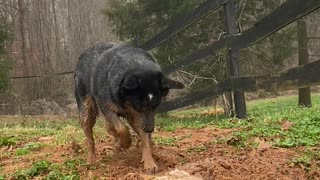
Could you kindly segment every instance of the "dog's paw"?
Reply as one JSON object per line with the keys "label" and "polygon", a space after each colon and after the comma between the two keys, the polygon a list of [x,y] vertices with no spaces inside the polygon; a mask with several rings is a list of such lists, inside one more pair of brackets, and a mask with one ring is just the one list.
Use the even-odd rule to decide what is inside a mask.
{"label": "dog's paw", "polygon": [[119,146],[122,148],[129,148],[132,142],[130,135],[131,134],[127,134],[124,136],[120,137],[120,139],[118,143],[118,147]]}
{"label": "dog's paw", "polygon": [[149,161],[144,161],[144,168],[147,173],[154,174],[158,172],[158,167],[153,160]]}
{"label": "dog's paw", "polygon": [[87,159],[86,163],[87,161],[87,164],[95,164],[93,163],[97,162],[97,158],[96,155],[88,155]]}
{"label": "dog's paw", "polygon": [[114,148],[116,149],[113,149],[117,152],[120,152],[127,151],[129,148],[131,144],[131,139],[128,140],[127,138],[128,141],[126,141],[119,139],[117,143],[116,141]]}
{"label": "dog's paw", "polygon": [[132,142],[131,135],[128,128],[125,126],[121,128],[118,131],[119,135],[117,144],[115,145],[118,146],[119,146],[119,147],[124,149],[129,148]]}

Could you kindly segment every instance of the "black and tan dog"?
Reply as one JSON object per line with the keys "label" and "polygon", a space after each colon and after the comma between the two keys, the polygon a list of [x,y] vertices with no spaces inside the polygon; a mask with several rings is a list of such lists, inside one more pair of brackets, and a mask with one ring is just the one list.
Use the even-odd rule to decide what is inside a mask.
{"label": "black and tan dog", "polygon": [[150,54],[141,49],[132,47],[133,46],[107,43],[101,43],[84,51],[79,58],[75,73],[75,94],[80,114],[80,121],[86,137],[88,152],[88,163],[95,161],[95,145],[93,135],[93,128],[100,109],[108,124],[108,133],[112,135],[117,141],[117,148],[123,149],[129,147],[131,143],[131,139],[128,127],[118,118],[124,117],[140,138],[142,149],[142,159],[145,169],[152,172],[156,172],[158,168],[152,157],[151,146],[151,135],[154,130],[154,121],[156,108],[160,105],[161,99],[168,94],[169,89],[178,89],[183,88],[183,84],[169,79],[163,75],[160,67],[155,61]]}

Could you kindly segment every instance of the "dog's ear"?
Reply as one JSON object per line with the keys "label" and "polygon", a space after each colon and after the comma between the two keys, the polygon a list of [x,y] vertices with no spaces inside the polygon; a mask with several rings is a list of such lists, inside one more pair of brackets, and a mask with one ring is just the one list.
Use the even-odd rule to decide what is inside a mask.
{"label": "dog's ear", "polygon": [[132,90],[136,89],[139,85],[139,81],[137,77],[133,75],[130,76],[129,75],[126,79],[125,77],[122,87],[127,90]]}
{"label": "dog's ear", "polygon": [[172,80],[166,77],[163,77],[162,80],[162,88],[165,89],[183,89],[184,87],[185,86],[181,83],[177,81]]}

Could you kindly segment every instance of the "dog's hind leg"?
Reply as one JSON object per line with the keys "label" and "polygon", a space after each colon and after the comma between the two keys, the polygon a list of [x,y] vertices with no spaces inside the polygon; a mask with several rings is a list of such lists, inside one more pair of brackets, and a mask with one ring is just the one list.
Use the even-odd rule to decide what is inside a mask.
{"label": "dog's hind leg", "polygon": [[86,137],[86,141],[88,150],[88,154],[87,161],[88,163],[92,163],[96,160],[95,149],[95,144],[93,136],[93,126],[95,125],[96,119],[98,115],[98,109],[94,98],[90,96],[88,96],[84,99],[83,108],[81,112],[80,110],[80,119],[81,125],[84,131]]}

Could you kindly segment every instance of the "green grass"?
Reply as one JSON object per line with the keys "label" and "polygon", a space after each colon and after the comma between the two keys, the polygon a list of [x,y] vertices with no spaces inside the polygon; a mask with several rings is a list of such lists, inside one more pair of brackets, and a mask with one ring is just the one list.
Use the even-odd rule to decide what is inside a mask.
{"label": "green grass", "polygon": [[40,144],[38,143],[32,143],[32,142],[27,144],[22,148],[18,148],[15,153],[18,156],[29,154],[32,151],[40,149]]}
{"label": "green grass", "polygon": [[191,153],[192,152],[201,152],[206,150],[207,148],[203,146],[197,146],[195,147],[191,147],[187,148],[187,152]]}
{"label": "green grass", "polygon": [[[231,137],[226,137],[222,139],[215,140],[215,142],[224,143],[226,142],[240,147],[244,147],[252,144],[253,137],[262,137],[270,139],[273,146],[284,147],[307,146],[313,146],[320,145],[320,96],[317,95],[312,96],[313,106],[312,108],[297,108],[298,100],[296,96],[283,97],[271,99],[252,101],[248,103],[248,119],[242,120],[225,117],[221,116],[217,119],[213,117],[197,117],[191,118],[173,119],[170,115],[164,118],[161,118],[158,122],[158,126],[164,130],[173,131],[180,128],[200,128],[206,126],[212,126],[220,128],[240,128],[239,130],[233,133]],[[294,124],[287,130],[282,130],[281,125],[282,121],[288,121]],[[186,115],[195,112],[195,110],[187,110]],[[184,111],[180,111],[178,115],[183,115]],[[205,108],[201,108],[201,111],[206,110]]]}
{"label": "green grass", "polygon": [[[229,136],[218,139],[212,139],[213,143],[225,143],[236,146],[240,148],[244,148],[249,146],[253,148],[257,146],[253,140],[257,137],[266,139],[272,146],[289,148],[303,146],[307,148],[316,147],[320,145],[320,95],[312,96],[313,108],[301,108],[297,107],[298,101],[296,96],[284,97],[272,99],[251,101],[247,103],[248,113],[248,118],[243,120],[221,116],[216,117],[212,116],[193,116],[196,114],[205,111],[208,107],[175,112],[157,116],[156,127],[162,131],[175,131],[180,128],[199,129],[208,126],[219,128],[234,128],[234,132]],[[84,140],[84,135],[77,119],[56,119],[56,117],[41,118],[31,117],[0,117],[0,146],[6,146],[25,145],[20,148],[15,149],[15,153],[11,154],[17,156],[26,156],[42,146],[42,144],[31,142],[37,142],[37,138],[48,136],[54,136],[53,145],[69,144],[72,140],[82,144]],[[40,176],[46,179],[79,179],[78,168],[84,164],[84,161],[79,159],[70,159],[61,164],[54,164],[43,161],[37,162],[26,169],[21,169],[10,175],[0,175],[0,180],[10,177],[14,177],[17,179],[29,179]],[[306,152],[304,154],[292,160],[293,165],[303,166],[307,170],[313,160],[320,159],[319,154]],[[153,141],[157,144],[168,146],[176,146],[179,141],[188,136],[182,137],[167,137],[159,136],[155,133]],[[95,128],[96,139],[106,137],[106,130],[104,124],[104,120],[99,119]],[[198,152],[205,151],[206,147],[201,146],[197,147],[189,147],[186,152]],[[285,120],[293,124],[286,129],[283,129],[282,124]],[[181,115],[179,119],[176,114]],[[18,159],[22,157],[13,157]]]}
{"label": "green grass", "polygon": [[76,160],[69,160],[65,161],[63,165],[55,164],[53,164],[45,160],[41,161],[34,162],[31,166],[30,168],[24,169],[20,169],[11,174],[7,175],[0,175],[0,180],[9,177],[12,179],[22,180],[31,179],[39,179],[40,176],[42,178],[40,179],[49,180],[79,180],[80,178],[77,171],[79,166],[83,164],[83,160],[74,159]]}
{"label": "green grass", "polygon": [[13,177],[15,179],[28,179],[33,178],[35,177],[46,173],[49,172],[49,168],[51,164],[47,161],[39,161],[34,163],[33,163],[31,167],[28,169],[18,170],[13,174],[10,176]]}
{"label": "green grass", "polygon": [[192,134],[186,134],[186,135],[179,137],[170,137],[154,136],[153,138],[153,142],[154,142],[158,145],[173,146],[174,146],[180,141],[186,138],[188,138],[192,137]]}
{"label": "green grass", "polygon": [[[23,120],[22,116],[20,119],[10,117],[8,118],[0,118],[0,134],[4,136],[0,138],[0,147],[3,145],[13,145],[19,142],[32,141],[35,139],[42,137],[54,136],[55,138],[53,144],[66,144],[72,141],[81,142],[84,140],[84,135],[77,118],[63,119],[46,118],[40,119],[29,117]],[[99,136],[106,136],[106,131],[104,125],[104,120],[99,119],[95,128],[95,134]]]}
{"label": "green grass", "polygon": [[0,148],[2,146],[6,146],[15,145],[16,144],[16,140],[12,137],[0,137]]}
{"label": "green grass", "polygon": [[0,175],[0,180],[5,180],[6,179],[6,175]]}
{"label": "green grass", "polygon": [[[312,108],[301,108],[297,107],[297,97],[285,97],[268,100],[252,102],[248,103],[249,115],[250,121],[243,123],[242,126],[243,130],[234,133],[233,136],[241,140],[244,146],[251,137],[267,137],[271,138],[272,144],[275,146],[283,147],[306,146],[315,146],[320,144],[320,96],[317,95],[312,97],[313,103],[314,104]],[[288,121],[294,123],[288,130],[281,130],[281,121]]]}
{"label": "green grass", "polygon": [[167,131],[174,131],[177,129],[183,128],[198,129],[205,127],[213,121],[212,117],[193,117],[183,118],[179,118],[167,116],[166,117],[162,117],[158,118],[156,122],[156,126],[161,129]]}
{"label": "green grass", "polygon": [[[169,114],[173,114],[177,116],[191,116],[196,115],[206,110],[208,110],[208,107],[201,107],[197,108],[191,109],[180,111],[174,111]],[[212,108],[211,106],[210,108]],[[219,108],[218,106],[217,108]]]}
{"label": "green grass", "polygon": [[[312,166],[313,161],[319,161],[320,163],[320,153],[319,149],[317,150],[306,149],[301,155],[292,159],[291,162],[292,163],[291,165],[295,166],[297,165],[301,167],[307,171],[310,171]],[[318,166],[320,165],[319,163]]]}
{"label": "green grass", "polygon": [[[248,107],[249,116],[253,117],[257,116],[258,117],[264,117],[271,116],[275,113],[286,113],[292,109],[296,109],[298,105],[298,96],[281,96],[283,97],[271,98],[272,99],[255,100],[247,103]],[[318,106],[320,105],[320,95],[316,94],[317,95],[312,95],[312,104]]]}
{"label": "green grass", "polygon": [[173,146],[177,145],[176,144],[179,140],[178,138],[174,137],[167,137],[155,136],[154,135],[153,140],[157,145]]}
{"label": "green grass", "polygon": [[[312,95],[313,108],[297,108],[298,103],[297,96],[292,96],[263,100],[259,100],[248,102],[248,119],[242,120],[220,116],[218,118],[211,116],[196,116],[192,117],[188,116],[197,113],[202,112],[208,108],[206,107],[170,113],[157,117],[156,124],[157,128],[166,131],[174,131],[181,128],[199,129],[208,126],[212,126],[220,128],[239,128],[240,130],[233,133],[233,140],[238,139],[240,146],[245,146],[252,137],[270,137],[273,145],[282,147],[305,146],[314,146],[320,144],[320,95]],[[32,117],[28,117],[27,120],[15,121],[7,120],[1,120],[0,125],[0,132],[3,136],[0,139],[0,146],[7,145],[13,145],[21,141],[26,141],[45,136],[55,136],[55,144],[65,144],[72,141],[83,142],[84,136],[77,118],[71,119],[58,120],[51,118],[37,119],[33,120]],[[105,137],[106,133],[103,120],[98,120],[95,130],[97,136]],[[173,145],[177,140],[173,138],[165,139],[158,138],[154,140],[161,144]],[[281,121],[288,120],[294,124],[289,130],[285,131],[281,130]],[[176,115],[187,115],[183,118],[178,118]],[[236,145],[238,141],[233,141]],[[26,152],[20,152],[23,154]]]}

